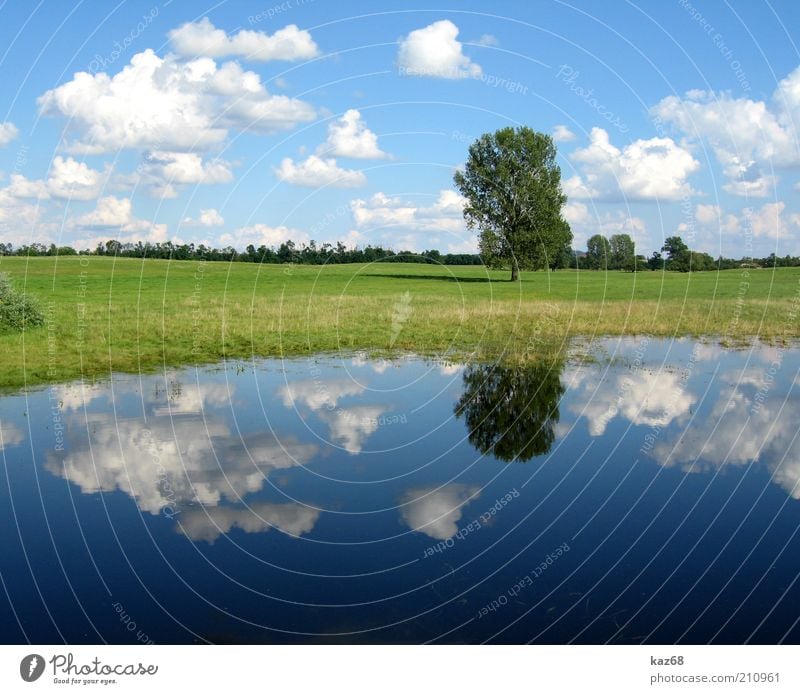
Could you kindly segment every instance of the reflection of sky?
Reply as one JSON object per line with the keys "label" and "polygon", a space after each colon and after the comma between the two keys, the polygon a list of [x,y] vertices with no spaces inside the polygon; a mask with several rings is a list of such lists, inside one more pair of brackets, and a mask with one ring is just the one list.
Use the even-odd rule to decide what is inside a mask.
{"label": "reflection of sky", "polygon": [[5,447],[11,447],[20,444],[24,439],[24,435],[21,429],[13,423],[0,420],[0,451],[3,451]]}
{"label": "reflection of sky", "polygon": [[[466,506],[483,491],[479,481],[450,481],[480,458],[466,441],[464,423],[452,417],[459,390],[461,365],[413,360],[373,363],[359,356],[341,366],[290,362],[288,368],[231,383],[227,377],[180,373],[115,382],[113,392],[108,385],[68,385],[51,388],[49,401],[58,403],[65,426],[65,452],[47,451],[45,468],[88,494],[119,491],[134,499],[140,512],[177,518],[180,531],[192,540],[211,541],[233,530],[253,534],[276,528],[293,537],[313,532],[323,510],[389,511],[408,529],[434,539],[447,539],[457,533]],[[800,414],[795,353],[786,353],[781,375],[764,390],[765,370],[782,353],[766,346],[750,352],[729,352],[717,345],[682,341],[650,343],[632,363],[642,343],[632,338],[603,343],[603,357],[593,364],[568,364],[561,378],[568,389],[561,404],[562,420],[557,427],[557,439],[599,438],[610,451],[622,436],[632,457],[648,435],[652,441],[645,453],[660,465],[695,472],[756,462],[789,494],[800,499],[800,446],[796,436]],[[24,420],[0,418],[0,444],[6,451],[24,442]],[[292,473],[308,468],[302,483]],[[342,484],[324,483],[327,474]]]}
{"label": "reflection of sky", "polygon": [[[121,491],[132,497],[141,511],[154,514],[164,511],[171,517],[182,512],[183,530],[191,538],[211,539],[235,526],[248,532],[271,526],[301,533],[313,526],[314,514],[302,516],[303,508],[291,509],[289,504],[268,506],[258,511],[219,506],[222,502],[236,503],[249,494],[261,491],[270,473],[309,463],[319,449],[314,443],[299,443],[292,435],[279,440],[271,431],[258,431],[237,435],[224,416],[233,391],[222,383],[196,384],[182,384],[159,396],[148,392],[144,399],[146,418],[128,416],[127,408],[97,410],[88,406],[110,394],[98,388],[82,392],[78,386],[66,387],[59,394],[64,404],[63,417],[67,426],[66,452],[63,457],[50,456],[45,466],[51,472],[68,480],[86,493]],[[126,394],[125,385],[116,385],[114,394],[122,400]],[[201,504],[203,511],[191,506]]]}
{"label": "reflection of sky", "polygon": [[411,529],[425,534],[436,539],[445,540],[456,534],[459,528],[458,523],[462,519],[464,505],[476,499],[480,494],[480,487],[454,483],[438,488],[416,488],[408,490],[400,500],[403,520]]}
{"label": "reflection of sky", "polygon": [[[602,363],[567,368],[563,380],[571,387],[566,399],[569,413],[585,419],[590,437],[608,436],[608,427],[614,421],[635,427],[624,436],[641,446],[647,437],[651,445],[643,447],[660,465],[679,468],[687,472],[701,472],[755,462],[770,474],[773,481],[795,498],[800,499],[800,444],[797,433],[800,426],[800,392],[796,385],[798,364],[797,353],[761,344],[741,351],[728,351],[719,345],[679,340],[672,343],[654,343],[641,349],[642,342],[628,338],[616,342],[612,355],[617,360],[608,368]],[[569,427],[563,422],[559,428],[559,436],[569,436]],[[632,369],[631,364],[636,356],[643,357]]]}
{"label": "reflection of sky", "polygon": [[800,393],[790,380],[788,385],[777,380],[770,384],[765,381],[765,368],[750,367],[737,372],[725,374],[722,378],[724,384],[708,415],[693,422],[680,437],[672,432],[654,447],[653,455],[659,463],[668,466],[680,466],[683,470],[695,472],[714,467],[743,465],[754,461],[764,466],[771,475],[773,480],[795,498],[800,499],[800,399]]}
{"label": "reflection of sky", "polygon": [[[752,595],[753,611],[730,639],[747,638],[764,617],[762,608],[798,576],[798,553],[782,550],[798,526],[800,390],[796,384],[800,353],[786,351],[780,372],[764,390],[764,375],[779,351],[734,352],[689,341],[650,342],[639,365],[634,360],[640,340],[605,341],[595,361],[567,361],[562,374],[561,418],[551,450],[522,462],[505,463],[477,451],[469,441],[466,423],[453,412],[464,391],[461,369],[435,360],[405,359],[377,365],[352,359],[268,360],[249,372],[230,368],[178,370],[161,375],[115,377],[113,384],[60,386],[0,400],[0,432],[7,484],[0,486],[0,510],[8,533],[0,568],[15,603],[22,606],[42,643],[61,638],[48,624],[31,572],[74,641],[92,629],[62,598],[70,589],[53,569],[61,558],[71,583],[105,637],[120,627],[118,617],[99,597],[105,581],[130,614],[144,615],[165,640],[186,641],[172,616],[210,641],[262,640],[279,636],[250,633],[226,616],[290,632],[336,635],[396,622],[386,640],[423,640],[453,630],[458,640],[479,643],[510,623],[520,643],[560,622],[569,623],[552,638],[572,638],[591,621],[616,612],[617,599],[629,610],[597,627],[609,639],[640,608],[649,626],[631,628],[631,635],[644,634],[681,599],[677,626],[652,638],[666,643],[710,604],[716,629],[765,574],[765,584]],[[508,603],[503,614],[475,621],[477,611],[508,590],[566,540],[574,550],[546,571],[535,592]],[[729,546],[710,566],[714,552],[687,552],[701,537],[707,547]],[[52,406],[64,422],[63,451],[57,450]],[[740,593],[720,592],[719,575],[741,587]],[[747,530],[773,522],[762,542]],[[168,616],[143,593],[142,584],[171,612]],[[511,503],[500,503],[514,488],[520,495]],[[755,525],[732,537],[743,520]],[[513,418],[497,416],[498,425],[513,425]],[[646,616],[656,604],[664,609],[655,618]],[[544,598],[520,623],[516,618]],[[193,590],[221,609],[217,614]],[[492,406],[503,397],[483,397]],[[797,603],[796,588],[785,602]]]}

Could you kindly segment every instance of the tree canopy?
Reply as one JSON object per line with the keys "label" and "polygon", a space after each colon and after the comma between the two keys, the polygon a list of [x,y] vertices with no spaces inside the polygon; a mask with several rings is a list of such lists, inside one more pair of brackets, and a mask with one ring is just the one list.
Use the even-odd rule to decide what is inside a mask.
{"label": "tree canopy", "polygon": [[526,127],[513,128],[509,127],[481,135],[470,147],[464,170],[454,174],[455,185],[465,198],[464,217],[469,229],[479,229],[479,249],[485,263],[493,267],[511,266],[512,281],[519,280],[519,269],[542,269],[556,267],[571,244],[572,233],[561,212],[566,198],[561,189],[561,173],[556,161],[556,149],[551,137]]}

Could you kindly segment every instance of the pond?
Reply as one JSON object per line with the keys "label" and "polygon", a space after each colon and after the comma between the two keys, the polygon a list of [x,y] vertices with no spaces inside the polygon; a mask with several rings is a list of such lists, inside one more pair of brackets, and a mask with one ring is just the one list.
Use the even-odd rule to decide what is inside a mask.
{"label": "pond", "polygon": [[179,369],[151,375],[116,375],[107,382],[69,384],[0,397],[0,508],[2,520],[0,623],[3,643],[618,643],[800,643],[800,348],[756,344],[736,351],[714,343],[641,337],[574,342],[564,357],[523,368],[411,357],[385,360],[350,354]]}

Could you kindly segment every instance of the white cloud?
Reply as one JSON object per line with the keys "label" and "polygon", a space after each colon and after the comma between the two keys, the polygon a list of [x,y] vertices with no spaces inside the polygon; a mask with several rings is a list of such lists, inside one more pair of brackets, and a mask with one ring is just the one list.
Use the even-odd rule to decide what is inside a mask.
{"label": "white cloud", "polygon": [[284,226],[274,227],[261,223],[251,225],[239,228],[229,233],[222,234],[219,238],[221,245],[231,246],[240,250],[251,244],[257,248],[263,245],[269,247],[278,246],[282,243],[290,240],[296,243],[309,242],[308,234],[299,230]]}
{"label": "white cloud", "polygon": [[56,155],[52,163],[46,180],[30,180],[19,174],[12,174],[9,186],[5,189],[12,197],[23,198],[81,200],[94,200],[99,195],[108,176],[108,172],[103,172],[90,168],[86,163],[77,161],[71,157],[65,158]]}
{"label": "white cloud", "polygon": [[290,158],[284,158],[279,166],[275,171],[276,176],[282,181],[299,186],[317,188],[328,186],[339,188],[350,188],[362,186],[366,183],[366,178],[362,171],[340,168],[334,158],[323,158],[316,155],[311,155],[304,160],[297,163]]}
{"label": "white cloud", "polygon": [[158,198],[173,198],[178,196],[181,187],[188,185],[206,185],[227,183],[234,179],[230,163],[220,158],[204,160],[201,155],[191,152],[150,151],[143,154],[143,161],[134,173],[117,177],[116,183],[121,186],[144,186],[151,195]]}
{"label": "white cloud", "polygon": [[369,200],[355,199],[350,204],[355,224],[358,228],[393,227],[401,227],[413,230],[461,232],[465,229],[463,214],[464,198],[454,190],[445,189],[440,191],[434,203],[429,206],[422,206],[397,197],[391,197],[381,192],[374,194]]}
{"label": "white cloud", "polygon": [[729,182],[722,187],[731,194],[752,197],[766,197],[773,194],[776,181],[772,168],[800,167],[800,144],[797,137],[796,125],[800,120],[800,66],[780,82],[773,96],[773,106],[747,98],[734,98],[729,94],[698,90],[687,92],[683,97],[671,96],[662,99],[651,111],[657,118],[678,128],[689,137],[708,141]]}
{"label": "white cloud", "polygon": [[627,145],[621,151],[611,143],[607,132],[600,128],[592,128],[589,147],[578,149],[569,156],[579,164],[582,173],[564,181],[563,190],[569,197],[603,200],[657,200],[666,201],[677,200],[695,193],[686,179],[701,166],[689,151],[679,146],[670,138],[639,139]]}
{"label": "white cloud", "polygon": [[204,541],[212,543],[223,534],[227,534],[234,528],[238,528],[247,533],[265,532],[274,528],[294,537],[302,536],[313,529],[320,514],[319,510],[293,503],[278,504],[268,503],[253,503],[244,508],[233,508],[225,506],[218,506],[199,509],[188,509],[178,516],[178,530],[194,541]]}
{"label": "white cloud", "polygon": [[481,67],[463,54],[462,45],[457,39],[460,29],[450,20],[440,20],[420,29],[414,30],[401,40],[398,55],[398,64],[401,74],[449,79],[478,78],[482,75]]}
{"label": "white cloud", "polygon": [[570,225],[573,235],[573,247],[579,249],[585,248],[589,237],[598,233],[607,237],[616,234],[629,234],[637,245],[637,252],[647,237],[647,228],[643,219],[632,215],[624,210],[614,210],[592,215],[587,205],[577,201],[570,201],[564,206],[563,216]]}
{"label": "white cloud", "polygon": [[481,46],[490,47],[499,45],[499,41],[494,35],[490,34],[482,34],[474,43]]}
{"label": "white cloud", "polygon": [[76,137],[68,145],[71,151],[96,154],[128,148],[168,151],[205,150],[224,141],[230,128],[260,132],[276,132],[313,119],[315,115],[314,108],[302,100],[268,94],[259,75],[230,62],[218,66],[210,57],[183,62],[171,54],[162,59],[150,49],[133,56],[130,63],[112,77],[105,73],[77,72],[71,81],[44,93],[38,100],[43,115],[62,116],[68,119],[68,131]]}
{"label": "white cloud", "polygon": [[690,408],[696,401],[696,397],[685,389],[677,373],[662,370],[651,372],[641,370],[630,374],[623,374],[600,381],[591,378],[587,379],[578,378],[581,387],[569,408],[572,413],[586,417],[590,436],[600,436],[604,434],[609,423],[618,416],[636,425],[665,427],[674,420],[679,420],[687,414]]}
{"label": "white cloud", "polygon": [[787,394],[786,389],[792,387],[790,382],[782,383],[778,380],[766,380],[768,364],[760,369],[752,367],[732,374],[725,378],[729,385],[722,388],[714,405],[706,416],[695,418],[686,430],[673,434],[656,444],[651,453],[660,464],[667,466],[678,466],[688,472],[700,472],[707,468],[718,469],[733,465],[742,466],[754,461],[770,473],[772,481],[780,486],[793,498],[800,499],[800,439],[797,435],[797,423],[800,419],[800,408],[796,399]]}
{"label": "white cloud", "polygon": [[[230,407],[232,403],[233,386],[223,383],[201,383],[195,382],[181,385],[179,394],[171,393],[165,405],[161,398],[148,398],[147,402],[152,405],[152,413],[156,416],[171,416],[195,414],[199,414],[211,409],[219,409],[226,406]],[[171,377],[177,382],[178,376]]]}
{"label": "white cloud", "polygon": [[94,236],[85,236],[75,239],[71,244],[78,249],[95,247],[98,242],[104,242],[112,238],[124,243],[141,241],[160,242],[167,240],[167,225],[136,218],[133,214],[131,199],[106,196],[98,200],[94,210],[68,222],[69,230],[81,232],[95,232]]}
{"label": "white cloud", "polygon": [[785,203],[781,202],[765,203],[760,209],[748,208],[743,209],[742,222],[752,233],[756,237],[787,240],[792,234],[790,227],[800,228],[800,215],[790,215],[788,221],[784,215]]}
{"label": "white cloud", "polygon": [[246,495],[260,491],[271,472],[306,464],[319,451],[315,445],[298,443],[288,438],[279,439],[268,433],[234,435],[221,418],[178,414],[150,416],[146,428],[139,419],[115,419],[113,413],[85,413],[81,411],[68,415],[66,455],[62,460],[47,461],[46,467],[51,472],[70,481],[87,494],[120,490],[132,497],[141,511],[156,514],[169,507],[175,510],[196,504],[208,507],[219,505],[223,500],[238,502]]}
{"label": "white cloud", "polygon": [[379,159],[388,156],[378,147],[377,136],[362,122],[360,112],[355,109],[349,109],[343,116],[330,124],[328,128],[328,136],[326,142],[317,149],[317,153],[321,155],[368,159]]}
{"label": "white cloud", "polygon": [[229,163],[219,158],[204,162],[200,155],[191,153],[152,151],[145,156],[145,170],[169,183],[188,184],[213,184],[230,182],[233,178]]}
{"label": "white cloud", "polygon": [[42,211],[40,204],[32,204],[10,193],[8,188],[1,188],[0,193],[0,242],[17,245],[33,242],[42,242],[42,225],[41,221]]}
{"label": "white cloud", "polygon": [[18,136],[18,129],[12,122],[2,122],[0,125],[0,147],[5,147]]}
{"label": "white cloud", "polygon": [[554,141],[559,142],[568,142],[576,139],[575,133],[570,130],[566,125],[560,124],[555,126],[552,137]]}
{"label": "white cloud", "polygon": [[388,411],[388,407],[377,405],[362,405],[349,407],[338,407],[332,410],[322,409],[318,413],[321,420],[328,424],[330,440],[343,448],[349,453],[355,455],[361,452],[366,441],[378,428],[381,415]]}
{"label": "white cloud", "polygon": [[435,539],[446,540],[458,532],[458,521],[462,518],[464,505],[478,498],[480,487],[461,484],[448,484],[439,488],[429,487],[412,489],[405,493],[399,502],[402,506],[401,511],[403,519],[412,530],[421,532]]}
{"label": "white cloud", "polygon": [[188,217],[181,222],[185,226],[218,227],[224,225],[224,219],[220,213],[214,208],[210,208],[208,209],[201,209],[199,217],[195,219]]}
{"label": "white cloud", "polygon": [[350,378],[335,378],[331,379],[312,379],[291,381],[278,389],[277,393],[286,408],[294,408],[303,403],[313,411],[318,411],[323,409],[334,410],[341,398],[349,396],[359,395],[365,391],[366,386]]}
{"label": "white cloud", "polygon": [[21,429],[13,423],[7,422],[0,420],[0,454],[6,448],[21,444],[24,440],[24,435]]}
{"label": "white cloud", "polygon": [[193,57],[202,56],[214,58],[229,56],[238,56],[255,61],[285,60],[290,61],[312,58],[319,54],[319,49],[308,31],[300,29],[292,23],[270,35],[264,32],[244,29],[230,35],[214,26],[209,18],[205,17],[198,21],[186,23],[176,29],[171,30],[168,35],[173,48],[179,55]]}

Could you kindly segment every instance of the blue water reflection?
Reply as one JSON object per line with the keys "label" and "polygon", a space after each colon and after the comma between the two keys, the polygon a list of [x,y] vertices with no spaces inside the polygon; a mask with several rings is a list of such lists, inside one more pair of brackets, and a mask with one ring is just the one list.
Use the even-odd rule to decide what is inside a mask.
{"label": "blue water reflection", "polygon": [[147,376],[115,375],[108,383],[64,385],[0,398],[0,452],[5,480],[0,489],[4,544],[0,557],[2,642],[120,643],[493,642],[528,643],[800,642],[800,441],[800,349],[760,345],[734,352],[712,342],[634,338],[573,344],[565,358],[521,368],[407,357],[395,360],[332,356],[182,370]]}

